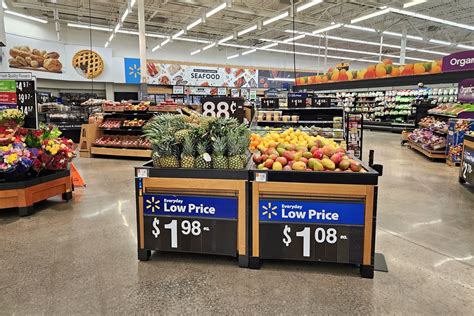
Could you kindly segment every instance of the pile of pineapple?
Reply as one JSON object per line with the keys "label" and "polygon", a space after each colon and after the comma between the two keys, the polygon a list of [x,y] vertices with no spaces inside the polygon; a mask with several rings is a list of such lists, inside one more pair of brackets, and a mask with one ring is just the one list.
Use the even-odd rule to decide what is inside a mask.
{"label": "pile of pineapple", "polygon": [[164,168],[170,168],[231,169],[244,169],[248,159],[247,150],[250,140],[250,132],[245,124],[239,124],[237,120],[233,119],[204,117],[164,114],[155,117],[143,127],[144,135],[151,143],[153,148],[153,163],[155,167]]}

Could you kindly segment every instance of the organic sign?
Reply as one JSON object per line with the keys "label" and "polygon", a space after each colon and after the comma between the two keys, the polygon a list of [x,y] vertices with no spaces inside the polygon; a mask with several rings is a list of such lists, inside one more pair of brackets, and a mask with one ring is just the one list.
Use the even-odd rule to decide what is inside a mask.
{"label": "organic sign", "polygon": [[260,241],[260,257],[271,259],[286,259],[309,260],[349,263],[362,263],[365,206],[363,201],[316,201],[264,199],[259,201]]}
{"label": "organic sign", "polygon": [[459,83],[458,94],[458,101],[460,102],[464,102],[468,103],[470,102],[474,102],[474,79],[465,79]]}
{"label": "organic sign", "polygon": [[238,202],[237,198],[231,197],[198,196],[149,194],[145,194],[143,200],[145,236],[145,248],[159,250],[220,254],[236,256],[237,227],[237,214]]}
{"label": "organic sign", "polygon": [[457,71],[474,70],[474,51],[464,51],[462,52],[454,53],[450,55],[443,57],[442,70],[444,72]]}

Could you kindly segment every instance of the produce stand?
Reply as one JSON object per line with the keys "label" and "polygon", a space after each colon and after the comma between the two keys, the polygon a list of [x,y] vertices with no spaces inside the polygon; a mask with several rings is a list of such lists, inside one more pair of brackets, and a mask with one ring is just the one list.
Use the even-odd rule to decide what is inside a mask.
{"label": "produce stand", "polygon": [[408,146],[413,149],[423,154],[429,158],[432,159],[446,159],[446,157],[445,150],[429,150],[424,148],[418,144],[410,140],[408,140]]}
{"label": "produce stand", "polygon": [[474,185],[474,136],[470,135],[464,135],[463,147],[461,163],[459,177],[459,181],[464,184],[465,183],[470,185]]}
{"label": "produce stand", "polygon": [[18,207],[20,216],[26,216],[33,213],[33,204],[57,195],[62,195],[63,200],[68,201],[72,199],[72,188],[70,172],[68,169],[59,171],[20,181],[10,182],[0,182],[0,209]]}
{"label": "produce stand", "polygon": [[247,223],[247,190],[249,174],[247,170],[193,169],[161,169],[152,167],[150,162],[141,167],[135,168],[137,226],[138,259],[144,261],[150,259],[151,250],[213,254],[238,257],[239,265],[243,267],[248,266]]}
{"label": "produce stand", "polygon": [[378,179],[380,173],[367,165],[363,165],[365,172],[356,173],[344,172],[309,172],[287,171],[286,172],[257,170],[251,171],[252,215],[251,229],[252,247],[250,261],[250,268],[259,268],[261,259],[282,259],[359,264],[362,277],[373,278]]}

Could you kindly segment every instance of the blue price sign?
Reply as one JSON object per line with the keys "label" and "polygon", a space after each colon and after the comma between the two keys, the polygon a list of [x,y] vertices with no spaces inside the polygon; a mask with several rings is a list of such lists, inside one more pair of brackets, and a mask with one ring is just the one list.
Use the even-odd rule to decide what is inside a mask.
{"label": "blue price sign", "polygon": [[346,202],[320,201],[293,201],[271,200],[260,200],[259,207],[260,221],[273,222],[315,223],[322,223],[340,225],[364,225],[364,211],[365,207],[363,201]]}
{"label": "blue price sign", "polygon": [[236,219],[237,217],[238,202],[237,198],[231,197],[218,197],[196,196],[172,195],[144,194],[144,215],[167,216],[200,217],[218,219]]}

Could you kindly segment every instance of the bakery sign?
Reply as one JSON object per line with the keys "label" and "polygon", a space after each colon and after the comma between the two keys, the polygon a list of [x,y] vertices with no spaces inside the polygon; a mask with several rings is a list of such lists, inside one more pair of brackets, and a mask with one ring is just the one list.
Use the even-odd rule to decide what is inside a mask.
{"label": "bakery sign", "polygon": [[147,68],[149,76],[149,84],[166,85],[200,86],[203,87],[226,87],[237,88],[246,87],[257,88],[258,72],[256,69],[248,68],[215,67],[205,66],[195,66],[175,64],[164,64],[148,61]]}

